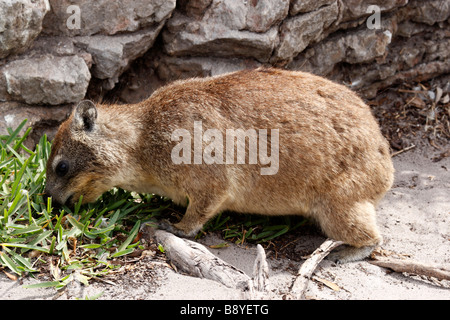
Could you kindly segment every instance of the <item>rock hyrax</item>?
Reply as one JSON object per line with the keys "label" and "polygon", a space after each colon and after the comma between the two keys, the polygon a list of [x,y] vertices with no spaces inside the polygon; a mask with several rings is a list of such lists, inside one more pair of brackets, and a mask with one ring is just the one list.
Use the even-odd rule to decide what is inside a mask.
{"label": "rock hyrax", "polygon": [[95,105],[89,101],[83,101],[74,110],[69,119],[62,124],[54,140],[47,166],[47,183],[45,192],[60,204],[73,204],[82,194],[84,203],[95,201],[103,192],[115,187],[142,193],[153,193],[171,198],[175,203],[187,206],[186,213],[180,222],[172,226],[166,225],[172,232],[187,236],[195,235],[209,219],[224,210],[269,215],[302,215],[314,219],[327,236],[348,244],[348,248],[335,255],[335,259],[344,262],[358,260],[367,256],[382,240],[376,222],[375,206],[392,185],[394,171],[389,148],[369,107],[354,93],[345,87],[309,73],[260,68],[211,77],[176,81],[155,91],[147,100],[131,105]]}

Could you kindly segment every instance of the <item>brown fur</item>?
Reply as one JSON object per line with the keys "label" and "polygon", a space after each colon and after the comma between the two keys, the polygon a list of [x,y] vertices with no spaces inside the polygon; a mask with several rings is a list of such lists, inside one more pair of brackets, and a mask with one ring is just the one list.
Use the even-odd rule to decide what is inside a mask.
{"label": "brown fur", "polygon": [[[90,202],[112,187],[119,187],[142,193],[155,193],[169,197],[175,202],[184,205],[189,204],[185,215],[173,230],[186,235],[193,235],[213,216],[224,210],[271,215],[298,214],[314,218],[327,236],[342,241],[356,248],[364,248],[357,253],[353,248],[350,256],[340,256],[341,261],[360,259],[369,253],[382,239],[376,224],[375,206],[392,185],[394,171],[387,142],[383,137],[369,107],[354,93],[345,87],[311,74],[273,69],[257,69],[237,72],[215,77],[177,81],[154,92],[149,99],[134,105],[98,105],[93,127],[88,131],[82,123],[91,116],[79,107],[60,128],[54,141],[47,172],[47,192],[57,201],[64,203],[70,198],[73,203],[82,194],[85,202]],[[279,129],[279,169],[275,175],[260,175],[261,164],[173,164],[170,151],[180,142],[171,141],[171,135],[175,129],[187,129],[193,137],[193,121],[202,121],[203,131],[212,128],[220,130],[225,136],[225,129]],[[62,158],[70,162],[70,169],[65,177],[58,177],[53,170]]]}

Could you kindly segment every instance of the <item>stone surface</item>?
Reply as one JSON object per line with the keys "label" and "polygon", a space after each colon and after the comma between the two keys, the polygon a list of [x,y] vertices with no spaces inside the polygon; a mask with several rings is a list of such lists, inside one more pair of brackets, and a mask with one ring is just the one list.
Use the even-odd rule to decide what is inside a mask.
{"label": "stone surface", "polygon": [[84,97],[91,77],[87,66],[84,60],[77,56],[57,57],[49,55],[45,55],[40,57],[12,61],[0,70],[0,101],[11,100],[24,102],[28,104],[46,104],[55,105],[80,101]]}
{"label": "stone surface", "polygon": [[[260,7],[265,9],[272,8],[271,15],[265,16],[256,14],[251,2],[244,2],[229,0],[219,1],[213,0],[200,20],[185,15],[181,12],[176,12],[168,22],[163,35],[165,51],[170,55],[210,55],[224,57],[251,57],[263,62],[268,60],[278,41],[278,29],[275,24],[287,13],[288,5],[287,1],[282,1],[277,5],[263,7],[269,2],[261,2]],[[261,32],[251,32],[256,30]]]}
{"label": "stone surface", "polygon": [[314,11],[287,19],[283,23],[280,32],[280,44],[276,49],[274,55],[271,60],[272,63],[279,65],[283,65],[290,61],[307,47],[311,43],[321,40],[326,34],[326,29],[334,22],[338,20],[339,8],[337,2],[335,2],[327,6],[322,7]]}
{"label": "stone surface", "polygon": [[296,15],[299,13],[304,13],[313,11],[325,5],[329,5],[336,2],[336,0],[291,0],[291,4],[290,9],[289,11],[290,15]]}
{"label": "stone surface", "polygon": [[369,30],[362,25],[354,31],[349,31],[344,34],[331,35],[322,41],[310,47],[296,57],[287,67],[293,69],[298,69],[315,73],[349,85],[353,90],[357,90],[361,95],[367,98],[374,98],[378,91],[391,85],[406,81],[423,81],[450,72],[450,54],[448,48],[450,44],[450,35],[448,22],[433,27],[426,24],[413,22],[409,20],[418,11],[413,7],[405,7],[403,11],[393,12],[384,15],[382,26],[380,30]]}
{"label": "stone surface", "polygon": [[392,37],[392,33],[390,30],[380,31],[363,28],[357,31],[348,32],[341,36],[330,36],[325,40],[313,46],[300,56],[292,63],[287,67],[291,69],[301,69],[305,71],[312,72],[321,75],[326,75],[330,73],[336,64],[343,62],[351,64],[364,63],[372,61],[377,57],[381,57],[385,54]]}
{"label": "stone surface", "polygon": [[403,6],[407,4],[409,0],[374,0],[370,1],[364,0],[342,0],[342,21],[347,21],[360,18],[361,17],[365,17],[373,14],[373,11],[367,9],[371,5],[375,5],[379,7],[381,13],[395,9]]}
{"label": "stone surface", "polygon": [[9,0],[9,1],[0,1],[0,59],[2,59],[13,53],[19,53],[24,51],[29,48],[33,41],[41,31],[42,27],[42,22],[46,13],[51,9],[47,0]]}
{"label": "stone surface", "polygon": [[159,61],[157,69],[157,73],[160,79],[166,82],[192,77],[200,77],[213,76],[249,68],[255,68],[261,65],[261,64],[253,60],[239,59],[238,58],[230,59],[214,57],[191,57],[183,59],[179,59],[175,57],[163,56]]}
{"label": "stone surface", "polygon": [[427,0],[429,1],[412,0],[411,6],[414,10],[411,14],[412,21],[425,23],[429,25],[433,25],[434,23],[448,20],[450,13],[450,2],[445,0]]}
{"label": "stone surface", "polygon": [[[111,35],[126,32],[134,32],[148,27],[154,25],[158,25],[169,17],[174,9],[176,4],[176,0],[98,0],[94,1],[86,0],[50,0],[52,12],[45,17],[44,24],[44,28],[43,33],[51,35],[55,35],[76,36],[74,35],[87,36],[96,34]],[[71,10],[70,5],[74,5],[78,7]]]}
{"label": "stone surface", "polygon": [[350,82],[355,84],[354,88],[360,91],[366,98],[374,98],[378,91],[391,85],[413,80],[417,82],[425,81],[437,76],[450,73],[450,52],[448,49],[450,46],[450,35],[443,30],[437,30],[426,40],[421,39],[421,35],[417,34],[408,38],[400,39],[391,45],[389,52],[376,66],[368,64],[358,66],[348,71],[348,78]]}
{"label": "stone surface", "polygon": [[212,0],[179,0],[177,3],[177,10],[179,10],[186,13],[188,16],[195,17],[201,16],[205,11],[208,6],[212,3]]}
{"label": "stone surface", "polygon": [[93,58],[93,63],[92,72],[93,76],[99,79],[104,80],[103,84],[103,88],[107,90],[111,90],[124,70],[128,68],[130,63],[138,57],[145,53],[153,44],[163,25],[161,23],[159,26],[146,29],[130,34],[110,36],[98,35],[87,37],[75,37],[74,42],[76,46],[81,48],[90,54]]}
{"label": "stone surface", "polygon": [[247,2],[246,27],[249,31],[258,32],[264,32],[268,31],[271,27],[279,23],[287,16],[289,8],[289,1],[287,0],[271,1],[273,0],[252,0]]}
{"label": "stone surface", "polygon": [[24,119],[27,119],[27,123],[23,131],[25,131],[28,126],[32,126],[33,130],[28,137],[26,144],[29,148],[33,148],[39,140],[43,133],[47,134],[50,140],[53,138],[60,123],[66,119],[72,110],[72,105],[64,105],[52,106],[48,105],[42,106],[31,106],[26,104],[13,101],[7,102],[0,102],[0,135],[7,134],[7,128],[16,129]]}

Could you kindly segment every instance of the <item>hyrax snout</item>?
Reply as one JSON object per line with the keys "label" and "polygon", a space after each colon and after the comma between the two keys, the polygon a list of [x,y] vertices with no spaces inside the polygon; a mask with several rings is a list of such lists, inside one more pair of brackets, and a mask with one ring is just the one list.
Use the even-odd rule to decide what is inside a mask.
{"label": "hyrax snout", "polygon": [[46,193],[59,203],[74,203],[83,195],[84,202],[94,202],[101,194],[115,186],[141,193],[153,193],[169,197],[176,203],[188,206],[181,222],[169,228],[178,234],[192,236],[213,216],[224,210],[269,215],[304,215],[315,220],[327,236],[347,243],[351,247],[337,256],[342,262],[365,258],[382,239],[376,224],[375,206],[392,185],[394,171],[388,146],[370,109],[358,96],[345,87],[307,73],[262,68],[236,72],[220,76],[177,81],[157,90],[147,100],[131,105],[95,105],[89,101],[81,102],[66,122],[62,124],[55,138],[47,166],[47,180]]}

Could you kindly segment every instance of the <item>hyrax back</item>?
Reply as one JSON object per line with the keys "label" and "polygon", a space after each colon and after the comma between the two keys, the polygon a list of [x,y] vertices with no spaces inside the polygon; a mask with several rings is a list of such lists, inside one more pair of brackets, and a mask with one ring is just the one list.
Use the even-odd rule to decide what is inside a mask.
{"label": "hyrax back", "polygon": [[176,203],[188,205],[185,217],[170,230],[191,237],[213,216],[224,210],[271,215],[291,214],[308,216],[316,220],[326,235],[354,247],[339,259],[349,261],[365,257],[382,240],[376,224],[375,206],[393,183],[393,169],[388,146],[368,106],[355,94],[343,86],[307,73],[268,69],[258,69],[237,72],[215,77],[177,81],[156,91],[150,98],[138,104],[122,106],[93,105],[90,101],[82,102],[58,131],[48,163],[46,192],[60,203],[75,202],[82,194],[85,202],[93,201],[104,192],[115,186],[142,193],[154,193],[170,197]]}

